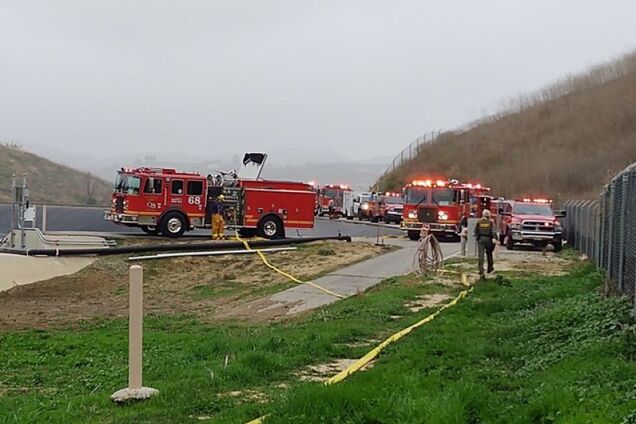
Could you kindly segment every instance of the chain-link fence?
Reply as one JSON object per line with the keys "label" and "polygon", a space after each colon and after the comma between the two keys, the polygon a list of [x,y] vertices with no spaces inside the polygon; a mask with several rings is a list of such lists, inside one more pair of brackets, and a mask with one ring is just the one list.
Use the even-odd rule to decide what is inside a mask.
{"label": "chain-link fence", "polygon": [[611,292],[627,297],[636,303],[636,162],[612,179],[610,183],[605,186],[598,200],[590,201],[569,201],[565,203],[565,209],[567,213],[565,227],[567,239],[569,244],[585,254],[600,268],[606,270],[608,288]]}
{"label": "chain-link fence", "polygon": [[422,148],[424,146],[433,142],[443,132],[438,131],[436,132],[427,133],[412,142],[393,158],[392,162],[388,165],[383,175],[385,175],[391,172],[402,164],[417,156]]}

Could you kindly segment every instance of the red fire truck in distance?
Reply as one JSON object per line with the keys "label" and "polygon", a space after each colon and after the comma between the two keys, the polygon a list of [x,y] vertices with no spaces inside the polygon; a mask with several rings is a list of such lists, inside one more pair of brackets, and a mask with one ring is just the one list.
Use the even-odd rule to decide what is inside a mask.
{"label": "red fire truck in distance", "polygon": [[315,190],[306,183],[266,180],[258,179],[267,155],[259,153],[249,153],[244,156],[242,171],[216,176],[214,183],[209,186],[205,176],[197,173],[180,172],[169,168],[149,168],[121,169],[117,174],[111,208],[105,212],[104,218],[115,223],[132,227],[138,227],[150,234],[160,233],[169,237],[178,237],[188,230],[210,227],[209,217],[205,215],[208,190],[223,195],[224,216],[227,227],[238,229],[241,234],[247,236],[256,234],[269,239],[284,237],[286,228],[314,228]]}
{"label": "red fire truck in distance", "polygon": [[403,187],[404,197],[402,228],[407,230],[408,237],[412,240],[418,240],[423,226],[428,226],[431,232],[437,236],[447,236],[458,237],[459,225],[463,217],[480,216],[483,209],[491,209],[491,196],[487,195],[490,189],[479,184],[466,183],[460,183],[456,180],[447,180],[441,179],[435,180],[427,179],[425,180],[415,180]]}
{"label": "red fire truck in distance", "polygon": [[346,185],[337,185],[329,184],[318,189],[318,203],[316,211],[316,215],[327,215],[330,211],[330,205],[332,208],[332,214],[341,217],[350,217],[353,203],[353,193],[351,188]]}

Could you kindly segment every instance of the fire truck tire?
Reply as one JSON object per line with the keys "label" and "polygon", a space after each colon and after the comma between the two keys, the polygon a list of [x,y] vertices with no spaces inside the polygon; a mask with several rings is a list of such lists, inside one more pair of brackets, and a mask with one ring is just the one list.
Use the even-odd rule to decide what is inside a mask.
{"label": "fire truck tire", "polygon": [[143,232],[149,235],[156,235],[160,232],[159,231],[156,226],[145,226],[145,225],[140,227]]}
{"label": "fire truck tire", "polygon": [[278,216],[274,215],[267,215],[261,219],[258,225],[257,230],[258,236],[268,239],[284,238],[285,236],[284,224]]}
{"label": "fire truck tire", "polygon": [[238,232],[241,237],[250,238],[256,236],[257,230],[253,228],[240,228],[238,231]]}
{"label": "fire truck tire", "polygon": [[409,239],[414,241],[418,241],[420,238],[420,231],[418,230],[408,230],[407,233]]}
{"label": "fire truck tire", "polygon": [[161,234],[167,237],[176,238],[181,236],[186,231],[187,227],[187,222],[185,217],[182,213],[175,211],[170,211],[164,215],[160,223],[159,228]]}

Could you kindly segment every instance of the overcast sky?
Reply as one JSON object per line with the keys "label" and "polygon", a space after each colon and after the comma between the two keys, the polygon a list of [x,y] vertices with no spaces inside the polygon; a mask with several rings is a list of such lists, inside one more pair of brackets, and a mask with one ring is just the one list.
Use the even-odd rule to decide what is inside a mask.
{"label": "overcast sky", "polygon": [[457,127],[497,108],[507,98],[539,88],[563,76],[624,53],[636,47],[636,0],[589,1],[529,0],[302,1],[242,0],[167,1],[155,0],[0,1],[0,139],[102,156],[142,152],[183,152],[207,157],[256,149],[270,151],[288,147],[317,147],[365,158],[394,154],[424,132]]}

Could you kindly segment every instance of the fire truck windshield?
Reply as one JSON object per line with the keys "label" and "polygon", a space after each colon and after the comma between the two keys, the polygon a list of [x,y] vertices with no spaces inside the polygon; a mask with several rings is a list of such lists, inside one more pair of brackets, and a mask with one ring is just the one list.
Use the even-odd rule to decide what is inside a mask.
{"label": "fire truck windshield", "polygon": [[327,188],[322,190],[325,197],[334,198],[338,196],[338,189],[331,188]]}
{"label": "fire truck windshield", "polygon": [[434,204],[446,206],[453,204],[457,202],[457,191],[453,189],[449,188],[432,188],[432,199]]}
{"label": "fire truck windshield", "polygon": [[115,181],[114,188],[117,193],[136,195],[139,194],[140,182],[141,182],[140,178],[135,176],[119,173],[118,173]]}
{"label": "fire truck windshield", "polygon": [[520,215],[538,215],[543,216],[550,217],[554,215],[552,208],[548,205],[542,204],[518,203],[513,206],[513,214]]}
{"label": "fire truck windshield", "polygon": [[419,204],[426,203],[428,198],[429,191],[430,189],[426,187],[407,187],[405,195],[405,203],[410,204]]}

